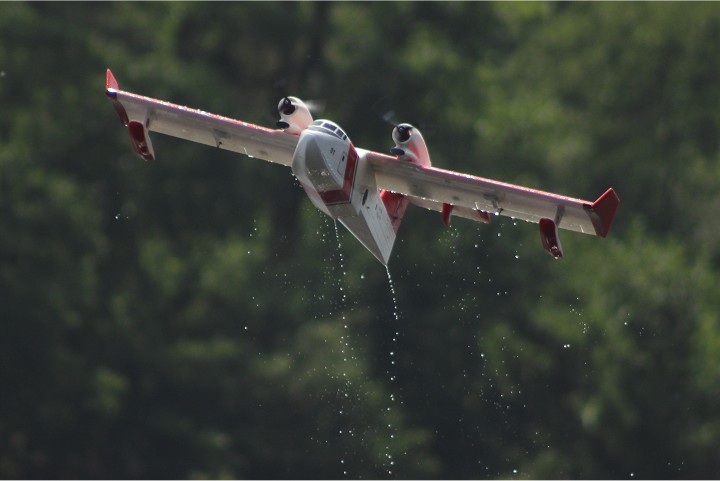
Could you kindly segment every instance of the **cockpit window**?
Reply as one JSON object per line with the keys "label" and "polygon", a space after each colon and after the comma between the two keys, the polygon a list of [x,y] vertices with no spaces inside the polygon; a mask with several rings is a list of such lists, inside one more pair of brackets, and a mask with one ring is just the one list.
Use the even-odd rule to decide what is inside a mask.
{"label": "cockpit window", "polygon": [[348,141],[348,137],[342,129],[336,124],[330,121],[326,120],[316,120],[308,127],[309,129],[330,134],[344,141]]}

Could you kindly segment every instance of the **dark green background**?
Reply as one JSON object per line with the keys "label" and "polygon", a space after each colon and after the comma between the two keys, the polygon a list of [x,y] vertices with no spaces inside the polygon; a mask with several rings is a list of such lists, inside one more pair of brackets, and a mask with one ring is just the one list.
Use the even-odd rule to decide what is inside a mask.
{"label": "dark green background", "polygon": [[[0,12],[0,478],[246,478],[715,478],[720,472],[720,5],[713,3],[2,3]],[[325,116],[341,124],[357,146],[385,152],[392,146],[386,112],[421,127],[437,166],[592,200],[612,185],[623,200],[609,239],[562,232],[566,258],[556,262],[541,250],[537,226],[498,217],[489,226],[458,219],[446,231],[438,214],[412,207],[402,225],[388,273],[352,236],[316,211],[286,168],[155,134],[156,163],[135,158],[127,135],[104,94],[105,69],[110,67],[126,90],[272,127],[278,100],[285,94],[326,100]]]}

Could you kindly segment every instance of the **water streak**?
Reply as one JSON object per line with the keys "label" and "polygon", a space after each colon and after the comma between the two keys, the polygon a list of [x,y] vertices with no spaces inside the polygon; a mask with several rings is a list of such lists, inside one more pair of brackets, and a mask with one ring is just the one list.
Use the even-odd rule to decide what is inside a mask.
{"label": "water streak", "polygon": [[[344,428],[339,431],[340,435],[355,437],[355,429],[349,423],[352,418],[350,411],[352,407],[346,404],[352,390],[352,380],[348,378],[346,370],[348,362],[356,360],[352,353],[354,350],[350,342],[350,334],[345,312],[348,310],[348,301],[346,292],[343,286],[347,276],[342,248],[342,244],[337,221],[335,221],[334,225],[337,244],[337,251],[340,271],[341,275],[332,276],[336,279],[338,290],[340,297],[337,308],[338,312],[342,313],[341,317],[343,325],[343,335],[339,337],[340,351],[342,358],[341,383],[338,389],[338,398],[339,400],[338,413],[341,417],[341,424]],[[345,450],[343,456],[340,461],[343,471],[343,476],[348,476],[346,459],[350,454]]]}
{"label": "water streak", "polygon": [[391,390],[389,397],[390,404],[386,409],[385,415],[388,420],[387,427],[389,431],[389,439],[385,449],[384,457],[385,463],[384,468],[388,475],[392,475],[395,464],[393,457],[391,446],[396,440],[397,428],[393,426],[392,421],[393,417],[391,412],[396,401],[395,387],[397,378],[395,366],[395,361],[398,344],[398,340],[400,333],[398,324],[401,318],[398,306],[396,291],[389,268],[386,265],[386,269],[393,306],[393,317],[396,323],[393,330],[394,331],[389,349],[389,357],[390,365],[388,370],[386,371],[389,377]]}

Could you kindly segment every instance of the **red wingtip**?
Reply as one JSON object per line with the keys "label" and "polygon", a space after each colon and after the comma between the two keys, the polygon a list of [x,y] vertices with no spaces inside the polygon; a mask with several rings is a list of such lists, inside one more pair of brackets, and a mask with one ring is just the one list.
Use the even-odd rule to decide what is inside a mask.
{"label": "red wingtip", "polygon": [[128,126],[129,120],[127,113],[121,103],[117,99],[117,93],[119,89],[118,83],[110,69],[107,69],[106,74],[106,94],[113,104],[113,106],[117,113],[123,125]]}
{"label": "red wingtip", "polygon": [[116,79],[112,73],[110,69],[107,69],[106,76],[106,91],[108,91],[112,89],[115,90],[119,90],[119,85]]}
{"label": "red wingtip", "polygon": [[588,212],[592,220],[597,236],[606,237],[610,230],[615,215],[620,202],[620,200],[614,189],[610,188],[591,205],[587,207]]}

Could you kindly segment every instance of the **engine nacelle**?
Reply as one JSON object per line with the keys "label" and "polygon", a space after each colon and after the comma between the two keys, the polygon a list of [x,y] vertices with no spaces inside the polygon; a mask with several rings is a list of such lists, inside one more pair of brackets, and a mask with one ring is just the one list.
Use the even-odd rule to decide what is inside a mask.
{"label": "engine nacelle", "polygon": [[277,126],[283,129],[289,134],[299,135],[313,122],[313,118],[308,107],[303,101],[296,97],[285,97],[278,103],[278,112],[281,119],[277,122]]}
{"label": "engine nacelle", "polygon": [[409,124],[400,124],[393,129],[392,137],[396,145],[390,152],[402,159],[425,166],[430,166],[431,162],[429,152],[421,132],[416,128]]}

